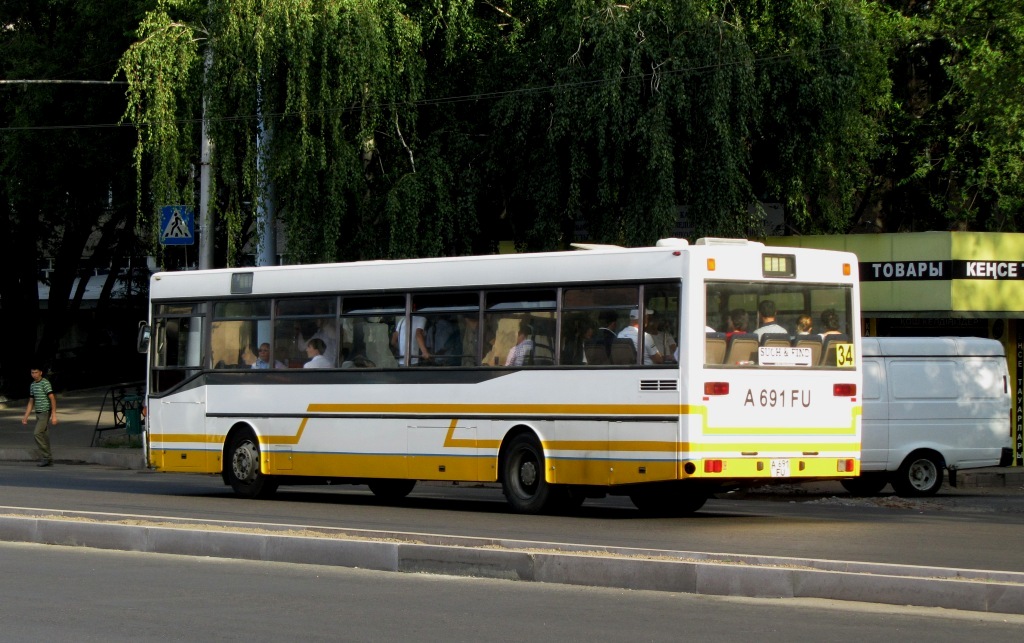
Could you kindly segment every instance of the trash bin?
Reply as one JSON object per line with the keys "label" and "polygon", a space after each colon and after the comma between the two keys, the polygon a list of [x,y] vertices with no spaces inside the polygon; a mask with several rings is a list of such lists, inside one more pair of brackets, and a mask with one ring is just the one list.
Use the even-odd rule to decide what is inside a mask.
{"label": "trash bin", "polygon": [[141,435],[142,431],[142,411],[143,397],[135,395],[124,395],[123,402],[126,434],[130,436],[135,435]]}

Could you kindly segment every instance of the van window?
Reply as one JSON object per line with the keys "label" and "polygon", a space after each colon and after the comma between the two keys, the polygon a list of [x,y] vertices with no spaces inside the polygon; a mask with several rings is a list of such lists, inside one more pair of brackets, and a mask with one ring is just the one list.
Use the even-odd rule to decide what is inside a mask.
{"label": "van window", "polygon": [[894,361],[890,364],[889,373],[894,400],[923,399],[951,399],[959,397],[959,388],[963,382],[958,382],[956,362],[930,359],[928,360],[912,360]]}

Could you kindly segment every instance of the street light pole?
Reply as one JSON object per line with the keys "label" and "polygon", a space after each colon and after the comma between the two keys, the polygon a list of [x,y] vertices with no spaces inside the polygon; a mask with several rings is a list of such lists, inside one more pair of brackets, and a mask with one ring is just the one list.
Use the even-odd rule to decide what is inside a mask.
{"label": "street light pole", "polygon": [[202,121],[201,140],[199,235],[199,246],[198,269],[209,269],[213,267],[214,252],[213,225],[209,204],[211,145],[208,131],[207,102],[205,88],[207,76],[212,65],[212,45],[208,42],[205,56],[204,73],[203,114]]}

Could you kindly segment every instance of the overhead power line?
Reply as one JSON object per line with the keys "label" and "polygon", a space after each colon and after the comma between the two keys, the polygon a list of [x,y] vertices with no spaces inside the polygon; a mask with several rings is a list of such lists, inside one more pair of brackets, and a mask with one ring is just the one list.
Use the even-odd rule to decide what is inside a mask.
{"label": "overhead power line", "polygon": [[[632,74],[615,77],[580,80],[572,82],[461,95],[425,98],[408,103],[414,107],[442,106],[467,102],[495,100],[514,95],[522,95],[579,89],[596,88],[604,85],[638,80],[653,81],[659,78],[693,74],[702,74],[725,68],[745,65],[762,66],[768,63],[786,60],[798,54],[803,56],[830,55],[843,52],[840,47],[832,46],[812,50],[789,52],[749,59],[729,60],[705,64],[693,65],[651,73]],[[102,128],[138,127],[136,123],[122,122],[121,123],[4,127],[0,127],[0,132],[10,131],[55,130]],[[307,113],[324,113],[353,112],[369,108],[394,108],[403,105],[397,102],[353,107],[341,107],[333,109],[311,110]],[[79,81],[13,80],[0,83],[69,83],[127,85],[126,81]],[[220,121],[231,121],[254,120],[258,118],[255,114],[242,114],[233,116],[224,116],[214,119]],[[285,118],[299,115],[303,112],[267,113],[263,118]],[[200,123],[201,119],[172,119],[179,125]]]}
{"label": "overhead power line", "polygon": [[30,84],[78,84],[89,85],[93,84],[98,85],[127,85],[127,81],[111,81],[89,80],[69,80],[47,79],[40,80],[18,79],[12,80],[0,80],[0,85],[11,84],[29,85]]}

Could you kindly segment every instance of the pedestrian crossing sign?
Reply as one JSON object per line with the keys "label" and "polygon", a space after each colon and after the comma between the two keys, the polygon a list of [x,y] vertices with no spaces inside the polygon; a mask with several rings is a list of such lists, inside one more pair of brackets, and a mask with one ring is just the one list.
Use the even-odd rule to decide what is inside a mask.
{"label": "pedestrian crossing sign", "polygon": [[195,236],[194,213],[192,207],[181,205],[161,206],[160,227],[160,244],[165,245],[193,245]]}

